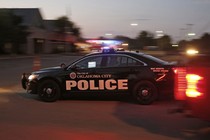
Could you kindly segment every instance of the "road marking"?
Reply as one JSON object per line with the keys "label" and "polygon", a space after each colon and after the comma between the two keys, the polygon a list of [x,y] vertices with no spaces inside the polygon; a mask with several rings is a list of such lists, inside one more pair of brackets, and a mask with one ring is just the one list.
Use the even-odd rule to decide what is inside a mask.
{"label": "road marking", "polygon": [[12,90],[5,88],[0,88],[0,93],[11,93],[12,91]]}
{"label": "road marking", "polygon": [[[0,88],[0,94],[11,93],[12,93],[12,90],[4,88]],[[9,99],[7,97],[1,96],[0,99],[0,103],[5,103],[9,102]]]}

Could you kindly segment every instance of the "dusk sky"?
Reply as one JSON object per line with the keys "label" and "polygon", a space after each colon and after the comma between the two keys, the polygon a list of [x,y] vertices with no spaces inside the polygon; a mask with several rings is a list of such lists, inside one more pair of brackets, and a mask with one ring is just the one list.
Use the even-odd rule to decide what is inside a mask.
{"label": "dusk sky", "polygon": [[[170,35],[175,40],[184,39],[185,32],[192,32],[196,33],[196,37],[200,37],[204,32],[210,32],[210,0],[51,0],[47,1],[43,0],[0,0],[0,8],[41,8],[41,13],[44,19],[55,19],[61,16],[67,15],[70,19],[78,25],[82,30],[83,37],[89,38],[103,36],[107,33],[113,34],[113,36],[118,35],[122,35],[130,37],[136,37],[137,33],[143,30],[149,31],[155,34],[155,31],[160,30],[164,32],[164,34]],[[130,23],[138,23],[138,26],[131,26]]]}

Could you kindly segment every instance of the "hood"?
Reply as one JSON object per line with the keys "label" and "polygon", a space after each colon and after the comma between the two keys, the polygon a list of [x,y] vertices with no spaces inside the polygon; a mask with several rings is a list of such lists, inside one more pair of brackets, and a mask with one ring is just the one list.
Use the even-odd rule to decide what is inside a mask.
{"label": "hood", "polygon": [[51,72],[55,72],[64,71],[62,70],[64,69],[59,66],[55,67],[44,68],[34,72],[32,72],[37,74],[40,73],[45,73],[48,72],[46,73]]}

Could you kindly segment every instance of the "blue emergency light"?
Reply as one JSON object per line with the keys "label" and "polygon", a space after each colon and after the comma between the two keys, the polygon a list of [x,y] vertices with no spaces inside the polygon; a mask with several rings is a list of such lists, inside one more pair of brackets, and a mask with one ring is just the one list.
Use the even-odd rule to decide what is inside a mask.
{"label": "blue emergency light", "polygon": [[102,49],[102,53],[115,53],[116,51],[114,48],[110,47],[103,47]]}

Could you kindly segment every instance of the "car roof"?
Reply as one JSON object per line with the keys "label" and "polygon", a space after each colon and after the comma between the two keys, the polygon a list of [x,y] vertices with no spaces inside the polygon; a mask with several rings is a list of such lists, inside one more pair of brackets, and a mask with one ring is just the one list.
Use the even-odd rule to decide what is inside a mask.
{"label": "car roof", "polygon": [[115,52],[111,51],[113,52],[105,52],[107,53],[101,52],[95,52],[85,55],[88,56],[101,55],[101,56],[105,55],[114,54],[127,55],[138,59],[142,61],[153,65],[162,64],[169,64],[168,62],[158,58],[151,55],[146,54],[141,52],[135,51],[113,51]]}
{"label": "car roof", "polygon": [[94,55],[103,54],[101,55],[106,54],[129,54],[127,55],[136,54],[142,55],[145,53],[139,52],[138,53],[134,51],[115,51],[113,52],[94,52],[86,55]]}

